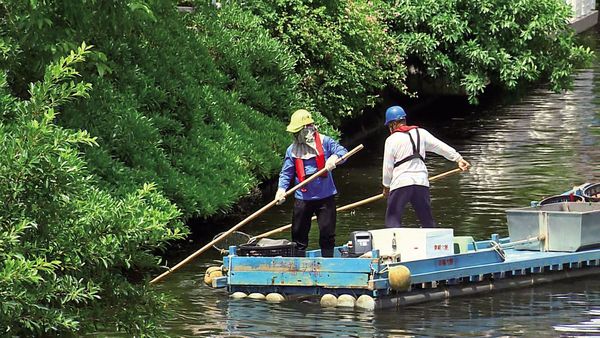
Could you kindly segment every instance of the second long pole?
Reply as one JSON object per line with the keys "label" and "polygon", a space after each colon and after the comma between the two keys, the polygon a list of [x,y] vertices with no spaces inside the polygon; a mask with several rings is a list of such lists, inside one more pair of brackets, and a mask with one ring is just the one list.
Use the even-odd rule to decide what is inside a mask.
{"label": "second long pole", "polygon": [[[384,197],[383,194],[379,194],[350,204],[335,209],[338,212],[343,211],[350,210],[363,205],[380,200]],[[251,240],[267,237],[274,234],[282,232],[288,230],[292,227],[292,223],[287,225],[283,226],[267,232],[261,234],[253,237]],[[433,176],[429,180],[430,182],[435,181],[440,179],[462,171],[460,168],[458,168]],[[316,216],[313,216],[311,220],[316,220]]]}

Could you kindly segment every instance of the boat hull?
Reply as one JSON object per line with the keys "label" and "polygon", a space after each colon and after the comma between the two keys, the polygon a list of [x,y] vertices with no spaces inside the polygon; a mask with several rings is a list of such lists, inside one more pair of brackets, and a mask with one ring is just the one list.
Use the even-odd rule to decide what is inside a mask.
{"label": "boat hull", "polygon": [[[528,286],[565,279],[600,274],[600,249],[577,252],[559,252],[527,251],[501,248],[501,243],[509,243],[507,238],[475,242],[468,252],[442,257],[404,262],[390,262],[378,256],[377,249],[373,258],[321,258],[317,249],[308,253],[314,257],[250,257],[236,256],[234,247],[230,248],[230,255],[224,258],[224,268],[226,275],[213,281],[213,286],[227,288],[228,292],[259,293],[265,294],[278,293],[288,298],[301,297],[319,297],[329,293],[336,296],[347,294],[357,297],[363,295],[373,297],[377,309],[401,306],[422,302]],[[400,265],[410,270],[410,287],[404,291],[395,291],[390,283],[389,269]]]}

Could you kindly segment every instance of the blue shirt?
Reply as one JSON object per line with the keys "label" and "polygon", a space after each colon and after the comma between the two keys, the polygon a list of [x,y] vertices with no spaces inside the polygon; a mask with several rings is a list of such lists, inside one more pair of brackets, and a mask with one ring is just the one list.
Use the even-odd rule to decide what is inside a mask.
{"label": "blue shirt", "polygon": [[[303,200],[317,200],[326,198],[336,194],[338,194],[330,171],[325,178],[320,176],[309,183],[302,188],[295,191],[295,198]],[[300,183],[296,175],[295,160],[291,154],[292,144],[287,148],[281,172],[280,171],[278,187],[288,190],[291,180],[294,179],[294,186]],[[340,158],[349,151],[331,138],[324,135],[320,135],[321,137],[325,160],[334,154]],[[308,176],[318,171],[316,161],[316,157],[304,160],[305,175]],[[307,191],[302,191],[305,187]]]}

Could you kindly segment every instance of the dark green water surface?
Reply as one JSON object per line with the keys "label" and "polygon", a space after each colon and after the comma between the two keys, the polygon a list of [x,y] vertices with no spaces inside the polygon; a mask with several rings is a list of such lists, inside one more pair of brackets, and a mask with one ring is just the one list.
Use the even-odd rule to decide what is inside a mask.
{"label": "dark green water surface", "polygon": [[[429,114],[412,120],[455,148],[473,165],[471,172],[446,178],[432,184],[431,192],[434,217],[440,226],[454,228],[455,235],[470,235],[478,239],[487,239],[493,233],[507,236],[505,209],[528,206],[530,201],[560,193],[584,182],[600,182],[600,63],[596,62],[594,67],[576,72],[574,90],[557,95],[543,88],[534,89],[512,103],[490,104],[479,107],[438,107]],[[374,312],[323,309],[317,304],[291,302],[275,305],[262,301],[230,300],[225,292],[204,286],[201,282],[205,269],[221,257],[213,250],[168,278],[158,287],[173,295],[180,304],[174,304],[178,316],[166,323],[168,335],[180,337],[207,336],[263,337],[287,336],[308,337],[321,336],[340,337],[386,337],[419,336],[496,337],[500,336],[555,337],[561,334],[553,327],[597,319],[590,310],[600,310],[600,280],[596,277],[560,282],[531,288],[421,304],[405,308]],[[387,135],[384,128],[364,142],[366,148],[334,172],[339,193],[337,203],[342,206],[380,193],[383,144]],[[351,231],[384,227],[385,202],[381,201],[356,209],[353,213],[338,213],[337,245],[347,242]],[[273,208],[243,229],[246,233],[257,234],[290,223],[292,203],[288,200],[284,205]],[[436,155],[430,155],[427,162],[431,176],[454,168],[454,164]],[[411,210],[404,218],[405,225],[416,226],[415,214]],[[315,225],[310,237],[312,249],[318,245],[318,232]],[[599,40],[598,30],[588,34],[588,39]],[[289,237],[289,232],[276,237]]]}

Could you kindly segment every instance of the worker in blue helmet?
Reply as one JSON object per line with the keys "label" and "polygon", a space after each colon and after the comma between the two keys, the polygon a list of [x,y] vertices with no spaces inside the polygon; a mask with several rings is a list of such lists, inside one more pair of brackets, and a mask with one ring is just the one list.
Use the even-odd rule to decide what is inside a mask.
{"label": "worker in blue helmet", "polygon": [[386,111],[385,125],[388,129],[390,134],[385,143],[383,163],[383,175],[382,180],[384,197],[387,197],[386,221],[386,227],[402,227],[402,218],[406,205],[410,202],[414,209],[422,227],[435,227],[435,222],[432,216],[427,168],[425,164],[426,152],[433,152],[442,156],[449,160],[457,163],[458,167],[464,171],[469,169],[470,165],[456,150],[435,137],[426,130],[415,126],[407,126],[406,121],[406,114],[403,108],[399,106],[391,106]]}

